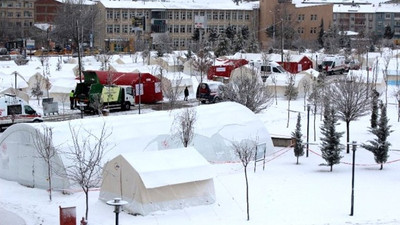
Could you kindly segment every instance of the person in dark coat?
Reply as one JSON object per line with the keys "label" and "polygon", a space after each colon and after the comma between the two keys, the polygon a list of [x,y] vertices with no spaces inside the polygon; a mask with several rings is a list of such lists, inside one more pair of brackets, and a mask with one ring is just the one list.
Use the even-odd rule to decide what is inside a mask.
{"label": "person in dark coat", "polygon": [[184,97],[185,95],[184,100],[184,101],[188,101],[189,92],[187,87],[186,85],[184,92]]}

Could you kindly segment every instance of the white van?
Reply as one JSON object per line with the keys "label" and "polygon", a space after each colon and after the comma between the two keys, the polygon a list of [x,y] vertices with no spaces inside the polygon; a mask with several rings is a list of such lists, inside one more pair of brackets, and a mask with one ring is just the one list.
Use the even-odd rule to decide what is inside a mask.
{"label": "white van", "polygon": [[321,66],[321,72],[324,72],[328,74],[329,75],[333,75],[331,74],[338,73],[343,74],[346,70],[345,56],[332,55],[330,56],[326,56],[323,60]]}
{"label": "white van", "polygon": [[7,94],[0,97],[0,131],[7,127],[13,124],[18,123],[40,122],[44,122],[43,121],[42,117],[29,105],[22,99],[14,95]]}

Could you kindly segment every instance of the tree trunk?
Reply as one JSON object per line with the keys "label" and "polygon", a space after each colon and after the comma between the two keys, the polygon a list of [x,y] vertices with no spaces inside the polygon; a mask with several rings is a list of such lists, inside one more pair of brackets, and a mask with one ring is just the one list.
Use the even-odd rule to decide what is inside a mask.
{"label": "tree trunk", "polygon": [[383,170],[383,163],[381,163],[380,168],[380,170]]}
{"label": "tree trunk", "polygon": [[346,121],[346,153],[348,154],[350,151],[350,138],[349,127],[350,121]]}
{"label": "tree trunk", "polygon": [[299,156],[297,156],[297,159],[296,164],[299,164]]}
{"label": "tree trunk", "polygon": [[84,190],[85,196],[86,211],[85,212],[85,219],[88,220],[88,212],[89,208],[88,203],[88,198],[89,198],[88,196],[89,188],[85,188]]}
{"label": "tree trunk", "polygon": [[51,168],[49,163],[48,166],[48,178],[49,194],[49,200],[52,201],[52,187],[51,172]]}
{"label": "tree trunk", "polygon": [[330,172],[334,171],[333,170],[333,165],[330,165]]}
{"label": "tree trunk", "polygon": [[289,127],[290,115],[290,100],[288,100],[288,112],[287,125],[287,129]]}
{"label": "tree trunk", "polygon": [[247,219],[249,222],[249,191],[248,182],[247,171],[247,167],[244,167],[245,178],[246,182],[246,195],[247,211]]}

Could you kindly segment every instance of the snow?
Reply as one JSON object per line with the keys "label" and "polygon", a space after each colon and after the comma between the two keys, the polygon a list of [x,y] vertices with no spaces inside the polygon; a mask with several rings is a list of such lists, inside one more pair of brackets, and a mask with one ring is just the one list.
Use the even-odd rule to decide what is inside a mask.
{"label": "snow", "polygon": [[[392,95],[394,87],[390,86],[388,97],[388,118],[393,131],[388,140],[392,144],[388,162],[381,171],[371,153],[358,147],[356,153],[354,201],[354,216],[349,216],[351,203],[352,154],[343,153],[342,163],[333,166],[333,172],[329,172],[329,167],[321,165],[326,162],[321,158],[318,145],[319,137],[320,115],[314,117],[310,111],[310,148],[309,157],[304,156],[300,158],[300,164],[296,166],[296,159],[291,148],[275,147],[266,159],[265,170],[260,162],[256,166],[252,163],[248,167],[250,206],[250,220],[246,222],[246,203],[244,174],[242,165],[238,162],[213,164],[211,166],[216,175],[214,179],[217,201],[211,205],[192,207],[179,210],[159,211],[146,216],[134,216],[123,212],[119,213],[119,224],[164,225],[180,224],[189,225],[218,224],[240,225],[244,224],[315,225],[383,225],[391,225],[400,224],[400,195],[399,191],[400,181],[400,142],[396,140],[400,135],[400,124],[397,119],[397,102]],[[85,209],[84,193],[78,190],[74,193],[66,195],[57,191],[53,192],[53,200],[49,201],[47,191],[23,186],[16,183],[0,179],[0,225],[10,225],[9,218],[15,215],[2,211],[2,208],[21,217],[27,225],[50,225],[59,224],[59,207],[76,206],[78,222],[84,215]],[[295,128],[297,113],[301,113],[302,131],[305,140],[306,136],[307,112],[303,103],[303,98],[299,97],[296,101],[291,101],[290,121],[287,127],[288,110],[286,100],[282,98],[257,116],[266,126],[272,136],[283,136],[288,137]],[[89,192],[89,224],[105,225],[114,224],[115,218],[114,209],[98,199],[100,190],[96,189]],[[368,132],[369,122],[369,115],[350,123],[350,139],[362,144],[374,137]],[[15,70],[25,76],[41,71],[35,57],[27,66],[18,66],[1,62],[2,78]],[[59,73],[54,70],[55,64],[52,58],[52,80],[63,78],[68,80],[66,90],[70,89],[74,81],[70,71],[75,65],[63,64],[63,69]],[[139,121],[142,134],[150,132],[146,127],[147,121],[156,119],[161,113],[156,113],[134,118]],[[124,129],[116,130],[122,139],[129,138],[132,131]],[[61,136],[68,132],[68,127],[61,127],[55,131]],[[215,126],[204,120],[199,126],[203,128]],[[16,225],[25,224],[20,219],[12,219],[12,224]],[[86,63],[96,67],[96,60],[87,58]],[[338,131],[345,131],[345,122],[339,122]],[[240,118],[240,114],[230,113],[223,117]],[[117,123],[119,117],[110,115],[113,119]],[[93,119],[91,123],[99,123],[100,119]],[[166,126],[159,129],[169,130]],[[218,107],[218,103],[209,107]],[[140,69],[142,62],[136,66]],[[119,67],[114,63],[112,67]],[[343,136],[342,143],[346,141]]]}

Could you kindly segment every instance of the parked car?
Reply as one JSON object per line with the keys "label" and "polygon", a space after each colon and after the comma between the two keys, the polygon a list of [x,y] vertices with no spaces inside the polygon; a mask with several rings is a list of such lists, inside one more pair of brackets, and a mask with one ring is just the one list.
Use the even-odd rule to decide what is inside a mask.
{"label": "parked car", "polygon": [[355,60],[346,61],[346,71],[353,70],[359,70],[361,68],[361,64],[358,60],[354,59]]}
{"label": "parked car", "polygon": [[206,82],[200,83],[198,87],[197,86],[196,97],[201,103],[205,104],[206,103],[216,103],[221,101],[222,100],[219,94],[220,92],[220,86],[224,85],[222,84],[224,83],[213,81],[208,81],[210,82]]}

